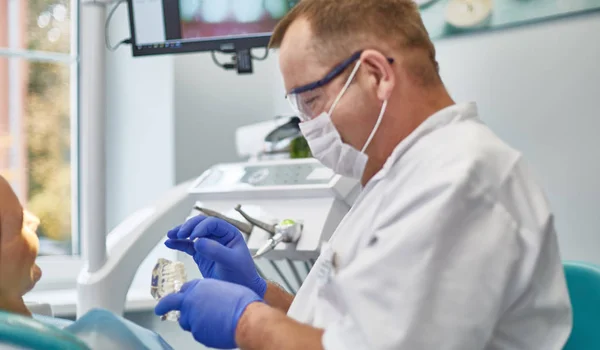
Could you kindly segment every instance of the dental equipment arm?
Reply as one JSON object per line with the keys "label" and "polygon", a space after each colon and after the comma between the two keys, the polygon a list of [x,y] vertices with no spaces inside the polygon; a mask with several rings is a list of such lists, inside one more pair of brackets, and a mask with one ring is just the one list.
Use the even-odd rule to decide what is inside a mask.
{"label": "dental equipment arm", "polygon": [[[292,282],[297,279],[296,272],[301,278],[305,276],[304,271],[296,271],[284,260],[292,260],[297,267],[318,257],[321,243],[327,241],[352,204],[361,189],[356,181],[337,176],[313,159],[300,159],[251,163],[219,164],[206,171],[191,183],[180,185],[172,189],[159,201],[133,214],[111,232],[106,239],[104,234],[92,241],[87,240],[87,248],[99,245],[98,250],[104,247],[107,238],[108,254],[101,254],[82,270],[78,279],[78,316],[93,308],[104,308],[119,314],[123,312],[128,291],[140,264],[171,228],[184,222],[187,218],[202,213],[194,209],[195,204],[202,208],[225,214],[241,203],[246,211],[255,217],[276,218],[280,219],[293,218],[302,223],[302,236],[294,243],[281,243],[263,257],[269,261],[262,265],[262,259],[253,261],[259,263],[268,277],[273,278],[279,283]],[[255,253],[274,236],[261,229],[254,229],[244,244],[247,253]],[[286,273],[281,279],[276,278],[274,265],[281,269],[276,274]],[[297,289],[299,283],[292,283],[290,291]],[[248,266],[254,265],[249,255]],[[86,254],[85,259],[92,258]],[[275,263],[283,260],[282,264]]]}
{"label": "dental equipment arm", "polygon": [[133,279],[140,265],[155,246],[165,238],[165,233],[177,224],[184,221],[195,201],[189,194],[190,182],[179,185],[167,192],[165,196],[149,206],[138,211],[108,234],[106,245],[108,253],[105,263],[96,271],[92,272],[86,263],[78,278],[78,285],[77,316],[80,317],[93,308],[100,307],[119,315],[123,314],[127,294]]}

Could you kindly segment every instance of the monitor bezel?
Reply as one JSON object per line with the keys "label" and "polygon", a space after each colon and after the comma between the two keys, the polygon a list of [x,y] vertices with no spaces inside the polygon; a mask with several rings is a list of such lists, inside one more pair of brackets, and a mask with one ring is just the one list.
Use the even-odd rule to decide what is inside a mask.
{"label": "monitor bezel", "polygon": [[185,41],[187,40],[178,41],[181,46],[157,47],[145,47],[141,48],[137,43],[134,18],[133,0],[127,0],[129,16],[129,25],[130,29],[132,53],[134,57],[171,54],[217,51],[228,52],[234,52],[242,50],[248,50],[254,48],[262,48],[268,46],[272,33],[267,33],[219,38],[214,38],[203,40]]}

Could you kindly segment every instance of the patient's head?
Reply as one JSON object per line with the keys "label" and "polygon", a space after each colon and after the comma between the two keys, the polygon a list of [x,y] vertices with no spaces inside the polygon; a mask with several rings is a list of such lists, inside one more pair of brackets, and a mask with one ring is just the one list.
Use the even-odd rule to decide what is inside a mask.
{"label": "patient's head", "polygon": [[16,312],[27,313],[22,300],[22,296],[32,289],[41,276],[41,271],[35,263],[39,247],[39,241],[35,231],[39,222],[34,216],[24,211],[18,199],[7,181],[0,176],[0,309]]}

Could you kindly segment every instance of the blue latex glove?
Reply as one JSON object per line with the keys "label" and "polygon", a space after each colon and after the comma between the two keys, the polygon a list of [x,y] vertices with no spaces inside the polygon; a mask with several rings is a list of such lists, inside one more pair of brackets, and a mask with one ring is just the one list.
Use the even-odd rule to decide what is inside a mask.
{"label": "blue latex glove", "polygon": [[222,220],[212,217],[196,216],[185,223],[169,231],[167,235],[169,239],[164,243],[167,247],[181,251],[191,255],[205,278],[211,278],[238,284],[249,288],[263,299],[267,288],[267,282],[258,275],[253,260],[243,237],[236,227]]}
{"label": "blue latex glove", "polygon": [[156,315],[163,315],[171,311],[179,310],[181,312],[179,322],[182,329],[191,332],[195,340],[208,347],[222,349],[232,349],[237,347],[235,340],[235,333],[240,318],[248,305],[254,302],[262,302],[261,298],[250,289],[239,285],[212,279],[195,280],[184,284],[179,293],[170,294],[161,299],[155,309]]}

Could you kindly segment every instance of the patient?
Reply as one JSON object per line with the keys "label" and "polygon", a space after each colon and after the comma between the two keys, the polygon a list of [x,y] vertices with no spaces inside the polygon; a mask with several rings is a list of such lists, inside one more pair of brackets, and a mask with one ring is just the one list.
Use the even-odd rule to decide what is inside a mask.
{"label": "patient", "polygon": [[5,179],[0,176],[0,310],[31,316],[31,314],[25,305],[23,295],[32,289],[41,277],[41,270],[35,263],[39,246],[39,241],[35,231],[39,222],[34,216],[24,211],[11,187]]}
{"label": "patient", "polygon": [[[39,241],[36,232],[39,221],[35,216],[23,209],[11,187],[4,178],[0,175],[0,311],[32,317],[31,312],[27,309],[23,296],[32,289],[41,277],[41,270],[35,263],[39,247]],[[171,346],[158,335],[106,310],[96,309],[89,312],[73,323],[63,329],[78,338],[92,349],[112,349],[119,350],[123,349],[172,350]],[[49,323],[56,326],[55,319],[35,316],[44,323]]]}

